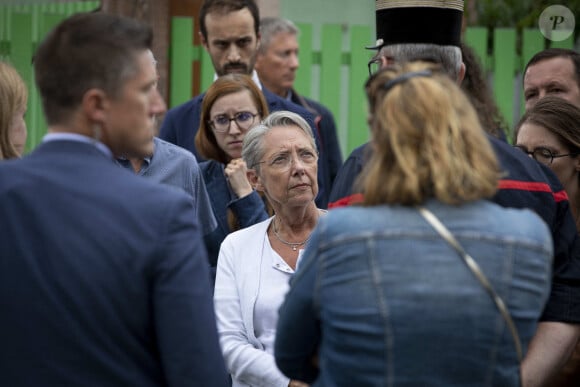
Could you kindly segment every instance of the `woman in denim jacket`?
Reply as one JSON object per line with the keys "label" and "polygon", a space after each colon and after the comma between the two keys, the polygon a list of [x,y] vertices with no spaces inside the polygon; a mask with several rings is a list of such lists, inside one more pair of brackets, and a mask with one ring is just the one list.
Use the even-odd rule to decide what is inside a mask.
{"label": "woman in denim jacket", "polygon": [[372,158],[366,166],[361,184],[364,195],[362,206],[332,210],[316,227],[280,312],[274,355],[281,371],[289,377],[320,386],[519,386],[520,367],[514,338],[496,304],[457,253],[419,213],[418,207],[425,207],[437,216],[478,264],[497,293],[505,303],[517,330],[524,354],[533,335],[550,289],[552,246],[550,233],[538,216],[528,210],[505,209],[486,200],[494,194],[500,174],[497,161],[468,99],[450,79],[430,65],[417,63],[383,69],[366,84],[370,108]]}
{"label": "woman in denim jacket", "polygon": [[220,245],[224,239],[230,232],[250,226],[268,218],[268,213],[263,199],[252,187],[247,177],[247,167],[241,156],[242,142],[249,129],[260,122],[268,113],[268,105],[261,92],[249,76],[240,74],[229,74],[218,78],[208,89],[202,102],[200,127],[195,137],[196,147],[199,153],[208,160],[199,164],[218,225],[216,229],[204,238],[214,279]]}

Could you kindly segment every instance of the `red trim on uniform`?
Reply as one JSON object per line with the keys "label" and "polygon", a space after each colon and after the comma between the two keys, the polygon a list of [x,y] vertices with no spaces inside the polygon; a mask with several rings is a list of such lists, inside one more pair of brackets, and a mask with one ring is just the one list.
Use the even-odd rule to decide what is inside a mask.
{"label": "red trim on uniform", "polygon": [[358,193],[340,199],[334,202],[330,203],[329,202],[328,209],[343,207],[348,206],[353,204],[362,203],[364,198],[363,194]]}
{"label": "red trim on uniform", "polygon": [[[504,180],[499,180],[498,189],[509,189],[536,192],[545,192],[551,194],[556,202],[566,201],[569,200],[566,192],[563,190],[557,192],[553,192],[549,184],[538,182],[530,182],[514,180]],[[363,202],[364,198],[362,194],[358,193],[340,199],[328,204],[328,209],[343,207]]]}
{"label": "red trim on uniform", "polygon": [[566,192],[563,190],[553,194],[556,202],[564,201],[568,201],[569,199]]}
{"label": "red trim on uniform", "polygon": [[553,192],[549,184],[545,183],[537,182],[530,182],[514,180],[503,180],[503,179],[499,181],[498,188],[501,189],[508,189],[539,192],[544,192],[552,194],[556,202],[564,201],[568,200],[568,196],[564,190],[557,192]]}

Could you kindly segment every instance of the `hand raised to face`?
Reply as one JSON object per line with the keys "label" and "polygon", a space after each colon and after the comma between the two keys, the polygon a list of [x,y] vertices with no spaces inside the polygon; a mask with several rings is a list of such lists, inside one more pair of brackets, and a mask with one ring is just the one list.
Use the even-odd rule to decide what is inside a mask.
{"label": "hand raised to face", "polygon": [[232,159],[227,165],[224,171],[229,184],[232,189],[239,199],[250,194],[253,190],[251,186],[246,174],[247,168],[246,163],[240,158]]}

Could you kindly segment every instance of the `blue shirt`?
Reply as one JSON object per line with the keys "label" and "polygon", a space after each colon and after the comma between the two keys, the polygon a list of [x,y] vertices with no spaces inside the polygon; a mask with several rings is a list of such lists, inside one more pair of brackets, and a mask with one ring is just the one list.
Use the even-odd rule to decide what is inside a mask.
{"label": "blue shirt", "polygon": [[[152,156],[148,158],[144,158],[142,167],[138,174],[158,182],[183,189],[187,193],[194,199],[194,203],[195,211],[204,235],[208,234],[216,228],[217,224],[206,189],[197,160],[189,151],[165,141],[155,137],[154,140],[154,152]],[[132,169],[130,161],[124,158],[117,158],[119,164],[128,169]]]}

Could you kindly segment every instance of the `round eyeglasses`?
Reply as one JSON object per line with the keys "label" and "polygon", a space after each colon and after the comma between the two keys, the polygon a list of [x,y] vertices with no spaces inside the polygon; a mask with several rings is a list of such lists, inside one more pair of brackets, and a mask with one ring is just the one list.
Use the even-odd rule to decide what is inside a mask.
{"label": "round eyeglasses", "polygon": [[534,159],[539,162],[546,165],[551,165],[554,159],[568,156],[573,157],[578,155],[578,153],[557,154],[553,152],[549,149],[545,147],[539,147],[532,149],[534,150],[529,151],[524,147],[519,145],[515,145],[514,147],[529,155]]}
{"label": "round eyeglasses", "polygon": [[308,149],[303,149],[298,152],[297,158],[293,156],[289,153],[282,153],[275,155],[268,160],[262,161],[257,162],[256,164],[260,164],[264,163],[273,169],[281,172],[285,172],[291,169],[292,165],[299,161],[302,165],[306,167],[310,167],[317,164],[318,159],[318,155],[314,150]]}
{"label": "round eyeglasses", "polygon": [[251,127],[255,120],[255,117],[259,115],[259,113],[253,113],[246,111],[242,111],[234,114],[234,116],[230,118],[228,115],[222,114],[216,116],[208,121],[208,125],[210,125],[215,132],[222,133],[228,132],[230,128],[232,121],[235,121],[239,129],[243,130],[247,130]]}

